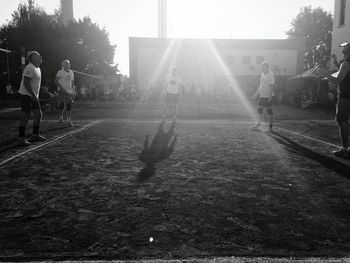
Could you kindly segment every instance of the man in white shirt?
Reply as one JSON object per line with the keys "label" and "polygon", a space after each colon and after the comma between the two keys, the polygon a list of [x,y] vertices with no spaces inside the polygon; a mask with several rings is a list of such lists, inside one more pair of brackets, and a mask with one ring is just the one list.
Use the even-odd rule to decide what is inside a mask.
{"label": "man in white shirt", "polygon": [[167,120],[166,119],[166,115],[169,104],[174,106],[174,111],[173,120],[176,121],[177,115],[177,106],[179,102],[180,96],[180,91],[182,83],[180,78],[178,74],[177,75],[177,70],[175,66],[172,66],[170,70],[170,74],[167,76],[166,81],[166,92],[165,103],[163,111],[163,121]]}
{"label": "man in white shirt", "polygon": [[[47,140],[46,138],[39,134],[40,123],[42,115],[41,109],[39,101],[39,95],[41,83],[41,73],[40,66],[42,62],[42,58],[38,52],[34,51],[28,53],[28,58],[29,64],[23,69],[21,84],[18,92],[20,96],[21,104],[21,117],[19,127],[19,146],[29,146],[30,142],[41,141]],[[25,132],[28,121],[31,115],[31,110],[33,113],[33,131],[32,135],[29,140],[30,141],[26,140]]]}
{"label": "man in white shirt", "polygon": [[269,117],[269,127],[264,131],[269,132],[273,132],[273,118],[272,101],[273,97],[275,80],[274,76],[272,72],[269,68],[269,64],[266,62],[264,62],[261,67],[262,73],[260,79],[260,86],[252,97],[257,98],[259,95],[258,107],[257,105],[258,120],[257,124],[251,129],[260,131],[259,128],[263,119],[263,112],[264,108],[265,108]]}
{"label": "man in white shirt", "polygon": [[58,87],[58,100],[60,104],[61,115],[59,119],[59,123],[64,121],[64,114],[66,108],[67,114],[67,121],[68,125],[73,126],[74,126],[71,120],[71,109],[73,101],[73,97],[75,96],[74,79],[74,74],[70,69],[70,61],[65,59],[62,63],[62,69],[58,71],[56,75],[55,82]]}

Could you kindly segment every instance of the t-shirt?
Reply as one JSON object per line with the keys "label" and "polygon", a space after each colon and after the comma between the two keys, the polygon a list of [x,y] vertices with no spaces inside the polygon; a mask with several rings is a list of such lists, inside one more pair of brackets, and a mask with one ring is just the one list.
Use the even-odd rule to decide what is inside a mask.
{"label": "t-shirt", "polygon": [[179,76],[177,75],[169,75],[167,79],[167,90],[166,88],[167,93],[174,94],[178,94],[180,92],[181,80]]}
{"label": "t-shirt", "polygon": [[260,97],[269,97],[273,96],[273,88],[274,87],[270,86],[275,84],[275,79],[273,74],[272,71],[269,71],[269,72],[265,74],[263,73],[261,74],[260,81],[260,88],[259,86],[260,92]]}
{"label": "t-shirt", "polygon": [[29,78],[30,80],[30,86],[33,92],[37,98],[39,97],[39,93],[41,84],[41,71],[39,67],[35,67],[32,63],[29,63],[24,69],[22,74],[22,78],[19,90],[19,94],[23,95],[27,95],[31,96],[24,85],[24,78]]}
{"label": "t-shirt", "polygon": [[341,71],[345,73],[345,77],[343,79],[339,84],[338,96],[341,98],[350,99],[350,61],[348,60],[346,61],[345,61],[341,64],[339,72]]}
{"label": "t-shirt", "polygon": [[72,85],[72,81],[74,81],[74,74],[70,69],[68,72],[63,69],[62,69],[57,72],[56,76],[58,79],[58,80],[64,91],[70,94],[74,93],[74,90]]}

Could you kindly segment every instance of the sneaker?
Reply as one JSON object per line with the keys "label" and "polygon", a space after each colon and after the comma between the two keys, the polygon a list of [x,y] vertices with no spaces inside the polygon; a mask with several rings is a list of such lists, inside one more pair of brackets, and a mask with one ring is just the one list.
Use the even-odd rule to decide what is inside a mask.
{"label": "sneaker", "polygon": [[59,123],[63,123],[64,121],[63,117],[60,117],[58,120]]}
{"label": "sneaker", "polygon": [[343,148],[339,149],[341,150],[333,151],[333,154],[338,157],[350,159],[350,152],[347,150]]}
{"label": "sneaker", "polygon": [[69,127],[74,127],[74,125],[72,121],[71,120],[67,120],[67,123]]}
{"label": "sneaker", "polygon": [[29,146],[32,144],[29,142],[24,138],[19,138],[18,142],[18,146],[23,146],[24,147]]}
{"label": "sneaker", "polygon": [[32,142],[39,142],[47,140],[48,139],[44,136],[39,134],[35,135],[34,134],[30,137],[29,141]]}

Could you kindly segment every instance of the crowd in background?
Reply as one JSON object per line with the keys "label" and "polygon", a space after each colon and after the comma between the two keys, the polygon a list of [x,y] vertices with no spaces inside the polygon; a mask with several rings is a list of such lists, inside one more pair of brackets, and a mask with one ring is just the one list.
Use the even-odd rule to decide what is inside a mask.
{"label": "crowd in background", "polygon": [[[83,78],[77,82],[75,100],[85,104],[95,105],[109,103],[126,103],[138,101],[144,103],[155,104],[162,103],[165,92],[165,84],[161,82],[155,83],[146,88],[140,88],[128,81],[124,81],[121,83],[109,83],[103,79]],[[333,107],[337,99],[337,87],[326,80],[315,78],[293,79],[294,80],[276,76],[274,100],[275,104],[289,105],[297,107],[308,108],[320,107],[325,108]],[[240,100],[234,88],[229,85],[217,85],[213,84],[203,85],[197,85],[193,83],[185,83],[182,85],[181,98],[181,103],[195,103],[199,102],[216,103],[231,103]],[[53,111],[55,105],[55,100],[53,95],[57,90],[56,86],[48,81],[42,83],[41,95],[40,98],[44,104],[50,102]],[[258,86],[258,78],[251,78],[249,79],[238,79],[237,86],[239,86],[243,96],[250,97],[255,91]],[[16,90],[10,85],[6,85],[6,97],[2,96],[2,105],[5,99],[9,104],[16,102]]]}

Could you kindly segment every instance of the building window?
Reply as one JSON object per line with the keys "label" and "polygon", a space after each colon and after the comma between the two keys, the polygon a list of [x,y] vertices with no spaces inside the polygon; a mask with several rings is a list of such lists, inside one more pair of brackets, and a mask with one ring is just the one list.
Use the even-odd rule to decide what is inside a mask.
{"label": "building window", "polygon": [[345,16],[346,4],[346,0],[341,0],[340,3],[340,13],[339,26],[346,24],[345,23]]}
{"label": "building window", "polygon": [[250,63],[250,57],[248,56],[243,56],[242,59],[242,64],[247,65]]}
{"label": "building window", "polygon": [[256,61],[256,65],[261,65],[264,60],[264,56],[257,56]]}

